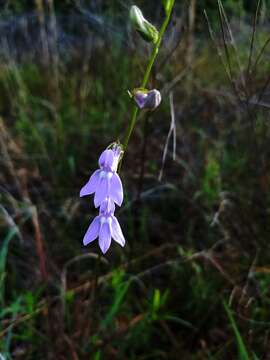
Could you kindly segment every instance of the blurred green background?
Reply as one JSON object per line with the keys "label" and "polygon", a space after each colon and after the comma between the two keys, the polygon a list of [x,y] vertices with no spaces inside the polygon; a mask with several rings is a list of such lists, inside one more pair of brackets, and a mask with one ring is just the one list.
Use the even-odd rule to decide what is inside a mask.
{"label": "blurred green background", "polygon": [[[84,249],[82,239],[89,223],[96,214],[90,198],[79,198],[79,191],[97,165],[98,155],[113,141],[122,140],[130,120],[132,103],[126,91],[140,85],[151,49],[131,28],[128,18],[131,1],[80,0],[37,0],[33,1],[1,0],[0,5],[0,260],[0,353],[5,360],[177,359],[269,360],[270,291],[269,154],[269,110],[270,106],[269,29],[270,2],[250,0],[197,1],[177,0],[149,85],[162,91],[163,100],[160,107],[148,116],[141,112],[124,159],[121,172],[125,195],[124,205],[116,212],[127,241],[124,250],[114,242],[107,254],[101,257],[96,241]],[[162,1],[137,1],[147,18],[159,28],[164,18]],[[171,122],[172,111],[175,115],[176,148],[174,153],[172,136],[166,152],[165,145]]]}

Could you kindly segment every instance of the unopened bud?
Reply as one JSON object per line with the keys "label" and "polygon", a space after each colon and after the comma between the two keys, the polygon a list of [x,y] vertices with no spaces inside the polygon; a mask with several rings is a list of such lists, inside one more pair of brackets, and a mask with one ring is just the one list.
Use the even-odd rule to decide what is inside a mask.
{"label": "unopened bud", "polygon": [[159,91],[155,89],[149,91],[145,89],[136,89],[132,91],[134,98],[134,99],[136,103],[140,109],[149,110],[155,110],[159,105],[161,101],[161,95]]}
{"label": "unopened bud", "polygon": [[155,44],[157,42],[159,34],[158,30],[149,22],[145,19],[142,13],[142,12],[137,6],[133,5],[130,10],[130,19],[136,31],[142,36],[145,41],[154,43]]}

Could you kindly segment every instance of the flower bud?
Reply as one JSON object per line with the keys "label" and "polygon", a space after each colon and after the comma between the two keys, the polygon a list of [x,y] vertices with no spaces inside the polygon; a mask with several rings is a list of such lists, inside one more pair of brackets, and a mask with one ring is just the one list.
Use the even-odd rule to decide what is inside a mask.
{"label": "flower bud", "polygon": [[145,41],[154,43],[155,44],[157,42],[159,34],[158,30],[149,22],[145,19],[141,11],[137,6],[133,5],[130,10],[130,19],[135,29],[142,37]]}
{"label": "flower bud", "polygon": [[140,109],[149,110],[155,110],[159,105],[161,101],[161,95],[159,91],[155,89],[149,91],[145,89],[134,89],[133,92],[134,99],[136,103]]}

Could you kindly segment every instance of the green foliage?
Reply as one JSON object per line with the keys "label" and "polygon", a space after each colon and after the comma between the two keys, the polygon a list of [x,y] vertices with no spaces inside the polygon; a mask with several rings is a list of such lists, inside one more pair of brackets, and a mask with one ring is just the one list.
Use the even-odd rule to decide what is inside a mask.
{"label": "green foliage", "polygon": [[125,273],[121,271],[115,271],[112,278],[112,286],[113,292],[111,304],[110,308],[101,324],[102,327],[106,327],[110,324],[112,323],[113,319],[120,309],[120,307],[128,291],[130,285],[130,281],[128,281],[124,280]]}
{"label": "green foliage", "polygon": [[221,188],[220,164],[210,152],[206,161],[205,172],[205,173],[202,179],[202,190],[205,195],[206,196],[209,203],[210,204],[212,204],[218,200],[219,195]]}
{"label": "green foliage", "polygon": [[250,360],[249,355],[246,347],[242,337],[238,329],[237,325],[235,321],[231,310],[225,302],[223,304],[226,312],[229,319],[234,332],[238,348],[239,354],[239,360]]}
{"label": "green foliage", "polygon": [[5,288],[6,268],[7,256],[8,252],[9,244],[13,237],[17,234],[18,230],[15,226],[8,231],[8,232],[6,236],[5,236],[1,245],[0,258],[0,302],[2,306],[4,305],[5,293]]}
{"label": "green foliage", "polygon": [[150,316],[152,320],[156,320],[159,318],[159,314],[161,310],[161,309],[166,303],[169,295],[169,291],[167,289],[162,295],[159,289],[154,289],[150,310]]}
{"label": "green foliage", "polygon": [[97,351],[96,354],[95,354],[93,359],[96,360],[101,360],[102,359],[101,355],[101,351]]}

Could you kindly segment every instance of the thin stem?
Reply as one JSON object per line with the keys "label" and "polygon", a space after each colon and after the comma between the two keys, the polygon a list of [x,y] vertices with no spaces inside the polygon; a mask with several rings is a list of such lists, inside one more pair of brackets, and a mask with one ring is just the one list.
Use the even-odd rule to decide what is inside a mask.
{"label": "thin stem", "polygon": [[254,42],[256,31],[258,16],[259,11],[260,7],[261,0],[258,0],[257,3],[256,12],[253,21],[253,27],[251,40],[250,47],[248,63],[247,72],[248,77],[250,74],[250,70],[252,61],[252,57],[254,48]]}
{"label": "thin stem", "polygon": [[139,201],[140,200],[143,187],[143,183],[145,170],[145,166],[147,155],[147,144],[149,133],[149,127],[150,113],[148,113],[145,118],[144,121],[144,133],[143,144],[141,154],[141,163],[139,179],[138,184],[137,200]]}
{"label": "thin stem", "polygon": [[256,71],[257,66],[266,48],[270,42],[270,37],[268,37],[261,49],[257,57],[253,66],[252,72],[255,73]]}
{"label": "thin stem", "polygon": [[[99,287],[98,280],[100,275],[101,259],[101,255],[99,252],[98,256],[97,261],[95,265],[94,274],[94,279],[92,293],[91,292],[92,302],[91,307],[92,311],[91,316],[92,314],[92,320],[94,323],[96,319],[97,321],[98,315],[98,311],[99,309],[97,305],[97,300]],[[94,311],[92,310],[95,309]]]}
{"label": "thin stem", "polygon": [[[171,5],[167,12],[166,13],[166,17],[161,27],[159,34],[158,39],[152,51],[143,79],[142,83],[140,87],[144,88],[147,84],[149,80],[151,72],[152,69],[159,51],[160,45],[162,41],[163,36],[168,25],[171,15],[174,4],[174,1],[172,1]],[[136,123],[139,108],[135,105],[133,108],[131,120],[125,136],[123,144],[124,148],[124,150],[126,150],[132,133]]]}
{"label": "thin stem", "polygon": [[124,150],[126,150],[129,142],[130,137],[132,133],[136,122],[138,111],[139,110],[137,106],[134,105],[133,108],[131,120],[130,124],[125,137],[124,144],[123,143]]}

